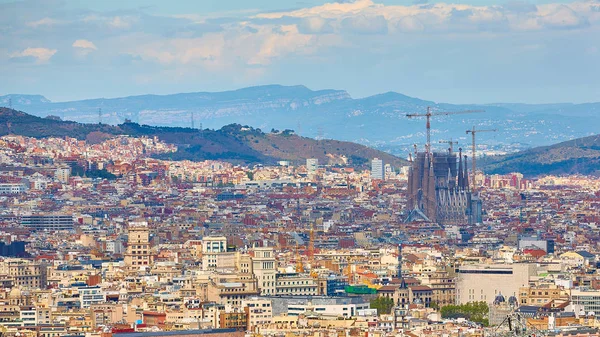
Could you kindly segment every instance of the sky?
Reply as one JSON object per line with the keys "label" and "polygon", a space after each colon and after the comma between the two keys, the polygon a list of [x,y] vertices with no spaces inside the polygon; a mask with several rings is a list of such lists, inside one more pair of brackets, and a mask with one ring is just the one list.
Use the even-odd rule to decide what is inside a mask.
{"label": "sky", "polygon": [[205,91],[220,91],[265,84],[304,85],[312,89],[345,89],[355,98],[393,91],[438,102],[468,103],[521,102],[525,103],[600,102],[600,0],[570,1],[471,0],[463,2],[416,0],[362,0],[337,2],[318,0],[138,0],[116,1],[34,0],[16,1],[0,0],[0,94],[40,94],[55,102],[90,98]]}

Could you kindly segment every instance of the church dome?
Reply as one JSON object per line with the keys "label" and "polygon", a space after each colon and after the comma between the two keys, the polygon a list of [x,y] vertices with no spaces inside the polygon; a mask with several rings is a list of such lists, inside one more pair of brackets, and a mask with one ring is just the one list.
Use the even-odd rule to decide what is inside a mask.
{"label": "church dome", "polygon": [[493,303],[496,305],[498,305],[506,302],[505,298],[500,292],[495,298]]}

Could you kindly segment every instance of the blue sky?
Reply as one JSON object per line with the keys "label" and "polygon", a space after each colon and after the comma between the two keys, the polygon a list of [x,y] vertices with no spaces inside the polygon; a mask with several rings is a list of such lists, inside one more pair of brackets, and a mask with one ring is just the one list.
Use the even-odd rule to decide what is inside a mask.
{"label": "blue sky", "polygon": [[391,91],[440,102],[464,103],[517,102],[588,102],[600,100],[600,1],[509,1],[471,0],[467,2],[370,0],[344,1],[340,3],[316,0],[235,0],[169,1],[157,0],[99,1],[39,0],[15,2],[0,0],[0,95],[12,93],[41,94],[54,101],[102,97],[115,97],[150,93],[159,94],[200,91],[218,91],[263,84],[305,85],[313,89],[345,89],[355,98]]}

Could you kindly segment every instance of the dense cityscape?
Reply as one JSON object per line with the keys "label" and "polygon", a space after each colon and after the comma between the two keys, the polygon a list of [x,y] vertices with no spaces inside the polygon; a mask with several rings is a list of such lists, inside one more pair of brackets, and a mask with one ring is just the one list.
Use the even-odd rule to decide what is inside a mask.
{"label": "dense cityscape", "polygon": [[467,336],[518,334],[563,336],[597,334],[596,312],[600,311],[598,208],[600,204],[600,178],[581,176],[549,176],[527,179],[517,172],[507,175],[471,174],[461,153],[417,151],[408,166],[394,167],[374,157],[366,169],[308,159],[303,163],[280,162],[278,166],[246,166],[217,161],[192,162],[153,159],[151,155],[176,151],[176,147],[154,138],[115,137],[93,143],[70,138],[33,138],[11,135],[0,138],[1,247],[0,278],[2,284],[1,325],[3,336],[180,336],[205,334],[217,336]]}
{"label": "dense cityscape", "polygon": [[600,337],[600,0],[0,0],[0,337]]}

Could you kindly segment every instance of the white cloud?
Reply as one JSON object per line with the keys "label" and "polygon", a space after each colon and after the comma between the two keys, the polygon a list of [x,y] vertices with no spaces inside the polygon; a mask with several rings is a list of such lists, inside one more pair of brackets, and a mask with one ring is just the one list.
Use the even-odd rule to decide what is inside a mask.
{"label": "white cloud", "polygon": [[27,48],[20,52],[16,52],[10,55],[11,58],[17,58],[32,57],[36,59],[37,63],[44,63],[50,60],[50,59],[57,51],[56,49],[40,48]]}
{"label": "white cloud", "polygon": [[52,26],[61,23],[61,21],[47,17],[46,17],[39,20],[30,22],[27,22],[26,25],[30,27],[36,28],[40,26]]}
{"label": "white cloud", "polygon": [[94,43],[88,40],[84,39],[79,39],[75,41],[74,41],[72,45],[72,46],[75,50],[76,55],[80,56],[78,57],[83,57],[98,49]]}
{"label": "white cloud", "polygon": [[421,20],[415,16],[405,16],[407,17],[400,18],[395,21],[393,27],[398,30],[402,32],[416,32],[424,30],[425,26]]}
{"label": "white cloud", "polygon": [[302,18],[298,26],[301,33],[308,34],[318,34],[333,33],[333,28],[327,19],[315,16],[316,17],[308,17]]}
{"label": "white cloud", "polygon": [[137,18],[129,16],[116,16],[113,18],[107,24],[111,27],[119,29],[127,29],[131,28],[132,24],[136,22]]}
{"label": "white cloud", "polygon": [[97,48],[95,45],[95,44],[88,40],[83,39],[79,39],[75,41],[74,41],[72,45],[72,47],[84,49],[88,49],[97,50]]}
{"label": "white cloud", "polygon": [[287,16],[292,17],[302,17],[319,16],[327,18],[335,18],[342,15],[353,14],[359,14],[370,8],[382,8],[384,5],[377,5],[370,0],[358,0],[353,2],[337,3],[329,3],[319,6],[295,10],[290,12],[284,12],[262,13],[255,16],[261,18],[273,19],[280,18]]}
{"label": "white cloud", "polygon": [[375,16],[359,15],[344,18],[341,22],[341,27],[345,30],[352,33],[365,34],[383,34],[387,33],[388,29],[388,23],[386,19],[381,15]]}
{"label": "white cloud", "polygon": [[223,34],[211,33],[198,38],[180,38],[155,40],[144,43],[140,46],[132,43],[133,48],[127,52],[132,55],[141,57],[142,59],[154,61],[166,65],[193,65],[218,66],[221,60],[222,54],[225,48],[225,40]]}
{"label": "white cloud", "polygon": [[[275,60],[291,55],[302,56],[313,55],[322,47],[331,46],[340,44],[340,38],[332,34],[324,34],[314,35],[301,33],[297,25],[257,25],[246,23],[232,25],[222,32],[207,33],[198,38],[165,38],[157,39],[150,36],[132,38],[132,43],[126,53],[138,56],[145,60],[149,60],[173,67],[182,66],[200,66],[207,70],[215,71],[219,70],[232,71],[249,66],[265,66],[270,64]],[[140,46],[140,40],[145,40]]]}
{"label": "white cloud", "polygon": [[281,20],[289,17],[302,19],[300,27],[313,29],[301,29],[307,33],[319,33],[319,25],[325,22],[335,29],[335,33],[342,34],[346,32],[355,33],[384,33],[425,31],[446,32],[517,31],[541,30],[545,28],[562,29],[580,28],[593,23],[600,23],[600,6],[590,1],[575,2],[568,4],[555,4],[533,5],[519,4],[479,6],[460,4],[437,3],[429,5],[414,4],[410,6],[377,4],[370,0],[359,0],[354,2],[344,3],[330,3],[318,6],[290,11],[257,14],[253,18],[264,19]]}
{"label": "white cloud", "polygon": [[297,25],[285,25],[278,28],[278,31],[274,32],[270,30],[261,29],[254,38],[260,47],[257,51],[252,54],[246,55],[248,64],[265,65],[271,63],[273,59],[293,53],[310,53],[310,48],[314,38],[310,35],[299,33]]}
{"label": "white cloud", "polygon": [[589,23],[587,19],[583,17],[578,13],[568,6],[562,4],[553,8],[549,8],[543,12],[539,20],[543,26],[550,28],[577,28],[585,26]]}

